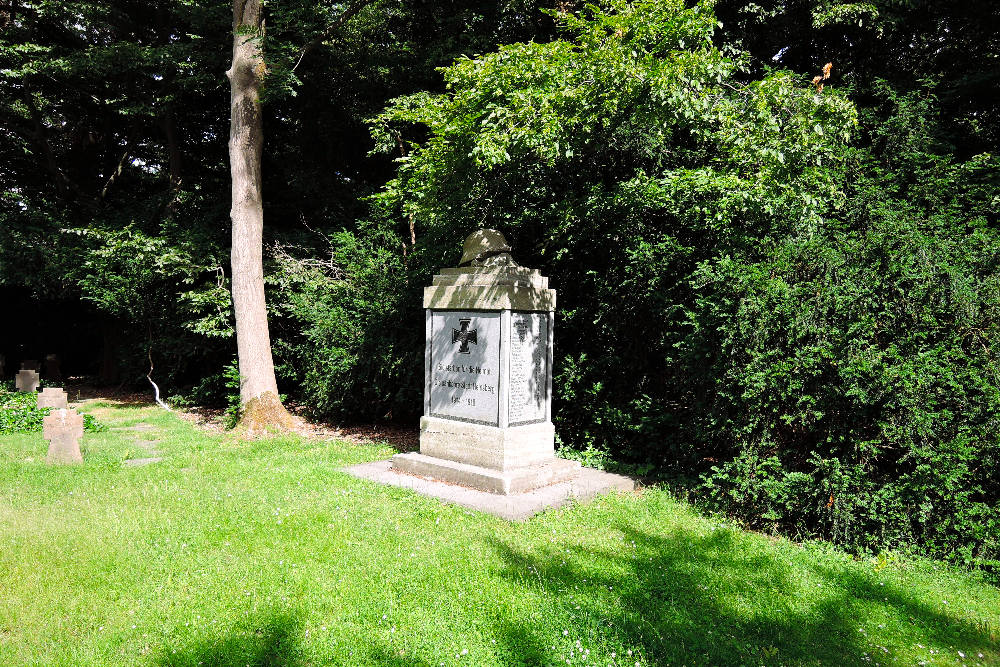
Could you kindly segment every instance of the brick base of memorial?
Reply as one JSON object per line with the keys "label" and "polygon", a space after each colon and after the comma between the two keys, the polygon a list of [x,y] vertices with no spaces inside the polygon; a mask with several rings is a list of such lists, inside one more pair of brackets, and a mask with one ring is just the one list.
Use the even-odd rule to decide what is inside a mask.
{"label": "brick base of memorial", "polygon": [[393,470],[391,461],[387,460],[351,466],[341,469],[352,476],[394,486],[410,489],[420,494],[515,521],[525,520],[545,509],[559,507],[575,502],[582,502],[612,491],[632,492],[635,488],[635,482],[627,477],[588,468],[579,469],[571,480],[556,483],[527,492],[502,495]]}

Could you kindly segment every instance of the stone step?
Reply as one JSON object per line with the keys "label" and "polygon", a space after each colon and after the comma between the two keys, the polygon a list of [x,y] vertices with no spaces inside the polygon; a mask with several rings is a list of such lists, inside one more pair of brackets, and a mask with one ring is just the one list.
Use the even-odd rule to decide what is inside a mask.
{"label": "stone step", "polygon": [[578,475],[581,467],[579,462],[553,458],[536,465],[502,471],[415,453],[395,455],[392,460],[392,470],[502,495],[522,493],[571,479]]}

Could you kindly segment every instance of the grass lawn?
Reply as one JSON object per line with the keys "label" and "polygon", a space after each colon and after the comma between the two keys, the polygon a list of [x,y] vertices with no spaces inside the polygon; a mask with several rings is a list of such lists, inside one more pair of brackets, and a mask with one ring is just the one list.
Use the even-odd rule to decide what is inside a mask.
{"label": "grass lawn", "polygon": [[[392,448],[288,437],[246,443],[211,434],[157,408],[90,402],[84,408],[112,426],[108,432],[84,436],[84,466],[48,467],[41,435],[0,437],[0,666],[13,665],[707,665],[1000,665],[1000,591],[973,576],[929,563],[856,561],[835,551],[744,532],[698,514],[660,490],[606,497],[589,504],[546,512],[524,523],[513,523],[338,473],[340,466],[391,456]],[[162,452],[163,462],[126,468],[123,460],[147,456],[151,447]]]}

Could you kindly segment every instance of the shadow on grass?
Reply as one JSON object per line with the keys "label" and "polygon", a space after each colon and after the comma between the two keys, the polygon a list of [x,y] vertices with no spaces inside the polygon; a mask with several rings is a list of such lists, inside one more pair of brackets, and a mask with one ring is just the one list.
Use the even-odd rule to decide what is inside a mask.
{"label": "shadow on grass", "polygon": [[173,667],[201,665],[205,667],[288,667],[304,665],[299,641],[300,633],[300,624],[294,616],[286,613],[268,615],[241,630],[235,630],[226,636],[203,639],[183,648],[165,648],[159,658],[157,665]]}
{"label": "shadow on grass", "polygon": [[164,667],[301,667],[323,664],[337,665],[342,664],[375,665],[390,667],[431,667],[426,661],[396,653],[394,649],[370,636],[358,637],[358,641],[348,649],[348,656],[307,656],[302,645],[303,632],[300,621],[289,612],[265,614],[257,622],[232,630],[224,636],[202,639],[182,648],[164,648],[155,664]]}
{"label": "shadow on grass", "polygon": [[[908,591],[878,580],[877,574],[815,564],[805,574],[800,563],[796,568],[748,540],[736,540],[731,530],[708,531],[706,535],[680,530],[669,538],[647,534],[623,522],[605,529],[621,531],[621,549],[598,549],[562,546],[527,552],[512,544],[494,539],[494,545],[505,566],[504,575],[522,586],[533,586],[568,610],[591,644],[603,641],[636,650],[649,664],[707,664],[718,665],[781,664],[840,665],[909,664],[906,657],[892,655],[864,633],[873,615],[893,628],[893,643],[914,648],[918,643],[986,654],[983,664],[1000,659],[996,641],[984,629],[936,611]],[[552,656],[533,627],[512,622],[502,630],[506,653],[535,665]]]}

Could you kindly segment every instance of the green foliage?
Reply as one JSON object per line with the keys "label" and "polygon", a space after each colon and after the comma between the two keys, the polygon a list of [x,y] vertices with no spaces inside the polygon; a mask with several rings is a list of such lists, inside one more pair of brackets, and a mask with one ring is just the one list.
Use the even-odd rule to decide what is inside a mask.
{"label": "green foliage", "polygon": [[42,431],[42,420],[49,411],[36,408],[37,394],[33,392],[0,392],[0,433],[15,433],[38,432]]}
{"label": "green foliage", "polygon": [[[508,232],[521,263],[546,267],[560,296],[554,415],[562,440],[596,463],[600,453],[655,465],[692,485],[705,505],[727,511],[756,527],[783,530],[797,537],[829,539],[857,550],[914,546],[940,557],[986,566],[999,555],[1000,380],[991,342],[1000,339],[999,238],[995,224],[997,162],[987,154],[960,161],[941,152],[932,91],[904,95],[888,85],[870,87],[880,106],[864,108],[862,131],[851,148],[859,117],[854,106],[829,84],[821,91],[793,73],[763,69],[754,77],[748,57],[716,44],[716,22],[708,5],[652,2],[611,2],[560,18],[567,38],[549,43],[514,44],[444,69],[447,94],[404,97],[375,120],[374,135],[384,151],[413,136],[396,177],[375,200],[384,219],[410,222],[421,241],[398,280],[414,281],[432,267],[454,263],[454,250],[475,224]],[[871,12],[869,7],[843,7],[826,15],[826,23]],[[407,326],[420,331],[415,306]]]}
{"label": "green foliage", "polygon": [[274,274],[272,289],[294,325],[293,332],[274,344],[277,356],[296,361],[278,368],[283,375],[295,377],[311,414],[342,419],[383,419],[412,414],[422,400],[422,358],[416,355],[422,348],[423,329],[400,326],[400,322],[412,320],[423,283],[408,276],[407,258],[399,252],[391,234],[374,228],[362,243],[354,235],[343,233],[331,238],[330,255],[323,259],[300,258],[283,249],[276,257],[280,270]]}
{"label": "green foliage", "polygon": [[230,429],[235,427],[239,420],[240,415],[241,401],[240,388],[241,390],[241,377],[239,373],[238,360],[234,359],[223,371],[222,376],[226,392],[227,406],[225,416],[225,428]]}
{"label": "green foliage", "polygon": [[854,151],[846,173],[854,175],[841,218],[808,239],[787,239],[764,262],[738,262],[729,258],[701,266],[694,279],[698,307],[689,311],[694,334],[685,342],[688,370],[703,367],[705,395],[712,396],[698,431],[690,435],[731,444],[711,453],[718,464],[703,476],[706,501],[758,527],[777,525],[801,537],[821,536],[861,550],[918,545],[923,552],[990,567],[1000,552],[1000,488],[995,473],[1000,465],[1000,366],[992,346],[1000,337],[1000,235],[989,221],[999,168],[993,156],[979,155],[963,163],[928,151],[933,124],[926,97],[899,96],[884,88],[885,99],[896,111],[875,129],[886,143],[876,159],[870,151]]}
{"label": "green foliage", "polygon": [[[11,433],[42,433],[44,417],[50,414],[52,408],[37,408],[37,401],[38,394],[33,392],[11,392],[0,389],[0,434]],[[82,413],[84,431],[95,433],[107,430],[107,426],[88,413]]]}
{"label": "green foliage", "polygon": [[[45,299],[64,320],[68,304],[78,313],[66,326],[92,330],[81,353],[109,342],[122,374],[104,382],[132,381],[144,385],[152,349],[157,383],[172,395],[186,392],[223,368],[233,354],[228,247],[230,185],[227,154],[229,99],[224,76],[231,55],[232,2],[218,0],[139,3],[69,0],[40,3],[0,14],[0,164],[0,290],[10,287],[28,300]],[[382,0],[366,3],[284,0],[264,6],[267,29],[262,38],[267,69],[263,84],[265,122],[264,187],[266,242],[304,244],[307,258],[325,251],[311,230],[354,232],[365,207],[361,199],[384,183],[392,171],[392,158],[369,155],[371,139],[365,121],[395,96],[441,85],[434,68],[461,54],[493,49],[497,43],[543,37],[552,25],[533,0],[484,3],[477,0]],[[292,328],[298,320],[276,318],[272,329],[292,345],[301,338]],[[278,359],[290,380],[302,371],[296,358]],[[22,340],[0,337],[0,349],[9,355]],[[87,375],[97,372],[98,360],[78,361]],[[363,4],[362,10],[343,22],[344,12]],[[224,389],[217,382],[215,400],[224,400]]]}
{"label": "green foliage", "polygon": [[[228,332],[228,297],[219,272],[226,251],[220,240],[227,204],[218,204],[217,188],[226,185],[224,124],[225,104],[216,108],[218,73],[224,70],[225,51],[212,42],[217,31],[223,36],[232,14],[226,3],[167,2],[150,5],[71,0],[59,3],[44,2],[0,15],[0,116],[7,131],[0,139],[0,158],[6,166],[0,177],[0,285],[49,302],[52,311],[73,312],[65,327],[100,341],[102,333],[115,333],[113,356],[125,381],[141,380],[148,369],[148,350],[153,347],[160,381],[172,386],[185,381],[224,344],[205,338]],[[87,374],[96,370],[97,361],[73,360]]]}

